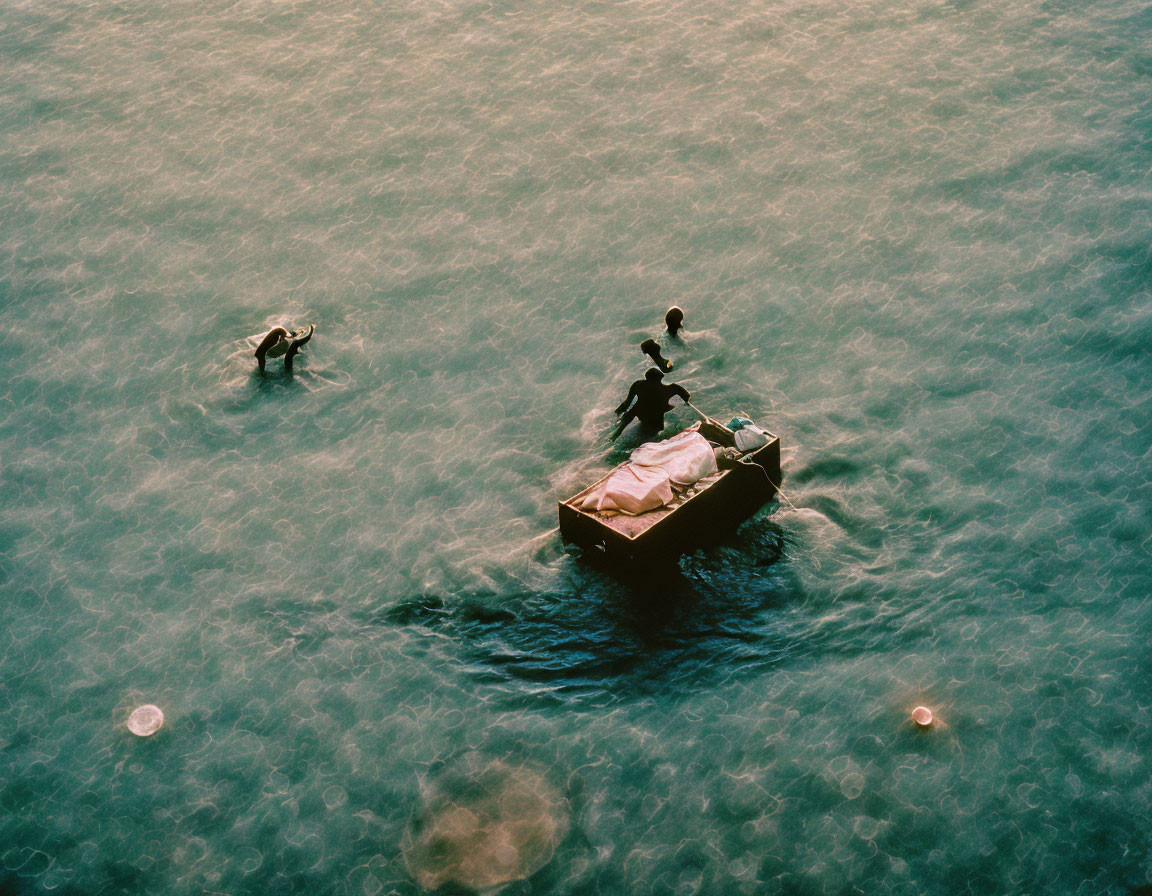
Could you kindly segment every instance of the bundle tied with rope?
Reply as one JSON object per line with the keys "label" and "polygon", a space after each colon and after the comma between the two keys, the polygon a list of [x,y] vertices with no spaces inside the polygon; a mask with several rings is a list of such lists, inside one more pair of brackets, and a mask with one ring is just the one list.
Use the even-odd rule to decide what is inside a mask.
{"label": "bundle tied with rope", "polygon": [[[705,421],[719,428],[733,430],[737,435],[746,429],[755,433],[762,433],[766,436],[771,435],[762,430],[746,418],[739,417],[735,418],[730,426],[726,426],[703,412],[690,401],[684,403]],[[798,510],[795,506],[782,491],[778,483],[773,482],[766,469],[759,464],[754,463],[749,465],[759,469],[779,497],[793,510]],[[737,445],[742,451],[746,450],[740,444],[742,440],[738,438]]]}

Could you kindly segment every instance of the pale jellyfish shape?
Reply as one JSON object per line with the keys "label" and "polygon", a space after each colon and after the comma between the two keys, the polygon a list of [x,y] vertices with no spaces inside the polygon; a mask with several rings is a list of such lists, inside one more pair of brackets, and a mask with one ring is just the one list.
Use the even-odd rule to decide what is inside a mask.
{"label": "pale jellyfish shape", "polygon": [[514,767],[500,760],[486,760],[472,753],[456,767],[440,777],[426,790],[424,802],[409,828],[404,857],[413,879],[429,892],[449,883],[481,891],[489,890],[532,875],[548,863],[569,830],[569,804],[538,772],[526,767]]}
{"label": "pale jellyfish shape", "polygon": [[137,736],[144,737],[150,736],[160,729],[163,724],[164,718],[163,713],[157,706],[148,704],[138,707],[132,712],[128,720],[127,725],[130,731]]}

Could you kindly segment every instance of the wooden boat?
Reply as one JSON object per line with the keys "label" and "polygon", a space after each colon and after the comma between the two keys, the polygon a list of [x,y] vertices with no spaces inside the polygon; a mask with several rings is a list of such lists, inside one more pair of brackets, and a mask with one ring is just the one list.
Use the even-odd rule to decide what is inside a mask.
{"label": "wooden boat", "polygon": [[[739,461],[699,481],[686,489],[676,489],[672,503],[635,516],[609,512],[580,510],[582,500],[608,476],[559,504],[559,530],[563,540],[582,549],[584,558],[590,561],[620,567],[672,565],[681,554],[734,530],[776,495],[781,479],[781,452],[779,436],[770,435],[767,444],[742,456]],[[734,431],[713,420],[705,420],[693,425],[706,439],[723,447],[735,447]]]}

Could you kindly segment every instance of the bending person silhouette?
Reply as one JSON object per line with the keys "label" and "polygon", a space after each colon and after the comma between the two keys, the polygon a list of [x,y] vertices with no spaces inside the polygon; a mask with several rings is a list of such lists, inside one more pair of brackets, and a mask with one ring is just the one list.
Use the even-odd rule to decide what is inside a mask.
{"label": "bending person silhouette", "polygon": [[291,371],[293,359],[296,354],[312,337],[315,327],[310,325],[306,334],[303,328],[299,330],[290,332],[283,327],[277,327],[271,330],[263,339],[257,348],[255,354],[261,375],[265,372],[266,358],[284,357],[284,366],[286,371]]}
{"label": "bending person silhouette", "polygon": [[615,411],[617,415],[623,415],[620,421],[609,436],[610,440],[615,440],[633,419],[638,419],[642,427],[654,434],[664,428],[664,416],[671,408],[670,399],[677,395],[685,402],[690,401],[691,394],[679,384],[663,384],[663,373],[659,370],[652,368],[647,371],[643,380],[635,381],[631,386],[627,397]]}
{"label": "bending person silhouette", "polygon": [[650,338],[642,342],[640,346],[641,351],[664,373],[670,372],[673,367],[673,362],[664,358],[661,354],[660,344],[655,340]]}

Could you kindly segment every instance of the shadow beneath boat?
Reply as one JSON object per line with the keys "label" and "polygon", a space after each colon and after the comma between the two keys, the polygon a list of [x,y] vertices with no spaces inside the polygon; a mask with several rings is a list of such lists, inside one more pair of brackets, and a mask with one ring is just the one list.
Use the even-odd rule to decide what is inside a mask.
{"label": "shadow beneath boat", "polygon": [[447,598],[423,595],[388,609],[381,621],[431,630],[458,641],[467,673],[516,703],[549,700],[564,704],[605,705],[646,695],[689,691],[728,678],[754,673],[804,651],[782,609],[793,601],[799,587],[786,562],[788,541],[783,529],[768,520],[751,520],[728,540],[685,556],[677,565],[656,571],[609,574],[580,562],[565,564],[559,586],[548,590],[479,590]]}

